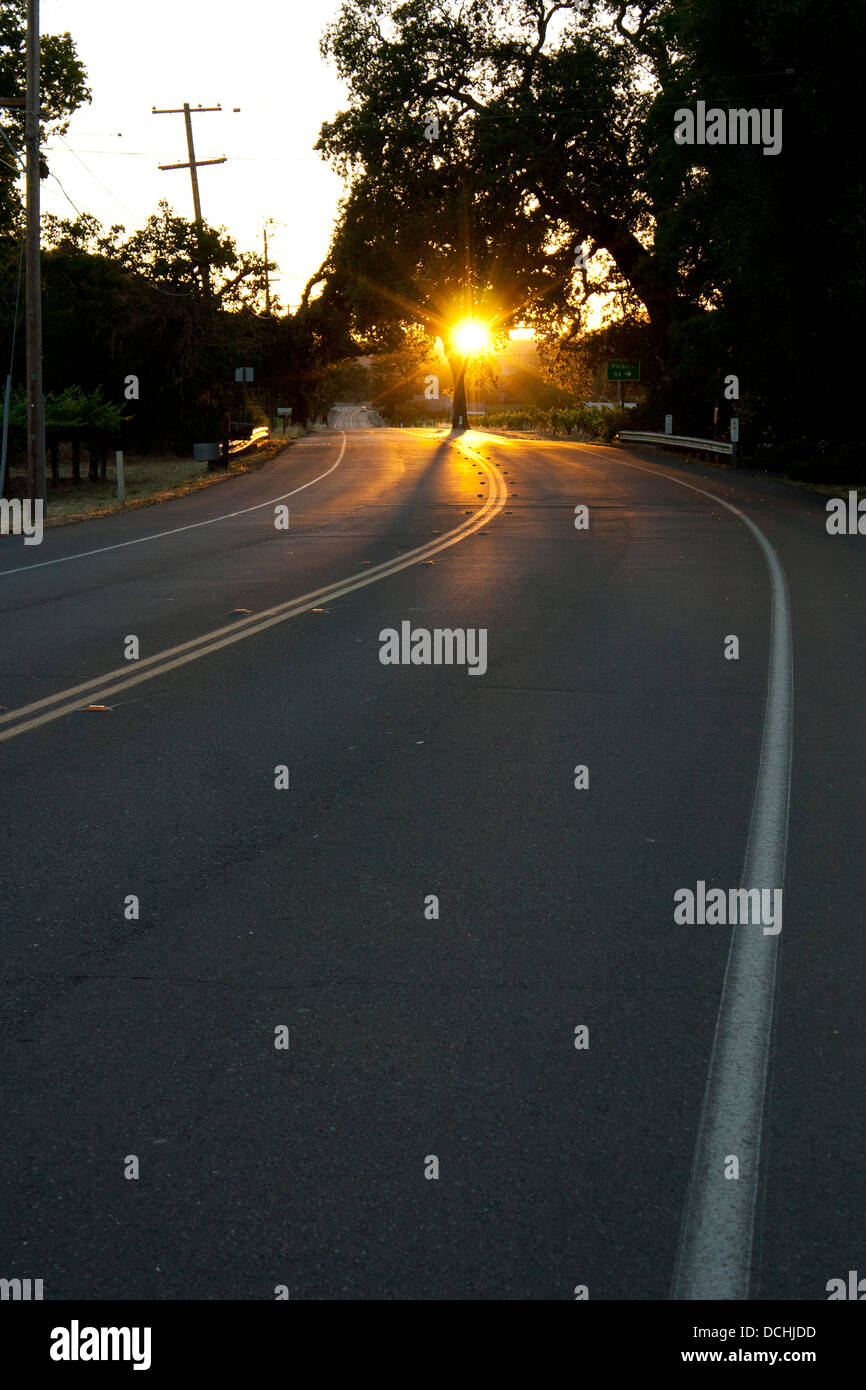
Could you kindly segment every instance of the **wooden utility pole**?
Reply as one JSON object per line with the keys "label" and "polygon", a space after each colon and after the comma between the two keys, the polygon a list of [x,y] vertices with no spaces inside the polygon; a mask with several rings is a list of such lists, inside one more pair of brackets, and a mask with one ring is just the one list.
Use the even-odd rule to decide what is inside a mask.
{"label": "wooden utility pole", "polygon": [[182,108],[162,109],[152,108],[152,114],[180,114],[184,115],[188,153],[188,162],[159,165],[160,170],[189,168],[191,177],[193,200],[198,241],[202,286],[205,297],[210,295],[209,269],[204,251],[203,240],[203,228],[197,172],[197,168],[206,165],[220,164],[226,162],[225,156],[212,159],[196,160],[194,148],[193,132],[191,116],[197,113],[222,111],[221,104],[211,108],[205,108],[200,105],[196,108],[191,108],[189,103],[184,103]]}
{"label": "wooden utility pole", "polygon": [[270,316],[270,293],[269,284],[268,261],[267,229],[265,225],[263,229],[264,243],[265,281],[266,315]]}
{"label": "wooden utility pole", "polygon": [[[6,377],[3,406],[2,429],[0,433],[0,497],[4,496],[6,479],[6,463],[8,436],[8,428],[15,343],[18,318],[18,300],[24,248],[22,244],[19,260],[19,266],[12,326],[12,343],[10,355],[10,368]],[[0,109],[15,109],[26,110],[26,98],[22,96],[0,98]],[[21,163],[17,155],[16,159]]]}
{"label": "wooden utility pole", "polygon": [[26,306],[27,479],[27,498],[46,500],[45,473],[44,403],[42,384],[42,337],[40,235],[40,63],[39,0],[28,0],[27,17],[25,137],[26,159],[26,241],[25,264]]}

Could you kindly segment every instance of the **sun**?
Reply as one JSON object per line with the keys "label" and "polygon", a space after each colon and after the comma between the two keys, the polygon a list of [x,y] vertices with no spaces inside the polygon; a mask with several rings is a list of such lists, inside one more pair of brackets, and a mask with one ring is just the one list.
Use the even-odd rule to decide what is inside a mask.
{"label": "sun", "polygon": [[453,339],[458,349],[463,356],[481,353],[487,350],[490,345],[490,334],[486,325],[476,320],[466,319],[456,326],[453,333]]}

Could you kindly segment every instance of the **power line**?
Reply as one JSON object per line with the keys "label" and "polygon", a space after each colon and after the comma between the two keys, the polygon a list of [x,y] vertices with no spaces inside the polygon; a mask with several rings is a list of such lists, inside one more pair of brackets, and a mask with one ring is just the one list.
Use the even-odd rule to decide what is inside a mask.
{"label": "power line", "polygon": [[66,200],[70,205],[79,217],[83,215],[80,209],[75,204],[66,191],[56,174],[51,171],[50,176],[57,184]]}
{"label": "power line", "polygon": [[[297,156],[266,156],[262,155],[248,156],[234,154],[225,158],[229,158],[234,162],[309,162],[323,165],[322,159],[315,155]],[[84,148],[77,152],[92,155],[102,155],[113,158],[124,157],[135,157],[162,158],[162,151],[106,150]],[[213,161],[197,161],[198,164],[224,162],[222,159]],[[165,165],[160,168],[167,168],[188,167],[184,165]],[[72,147],[66,146],[70,153],[76,153]]]}
{"label": "power line", "polygon": [[[25,168],[24,162],[9,140],[1,125],[0,127],[0,136],[5,142],[13,156],[19,169],[23,172]],[[0,103],[1,106],[6,103]]]}
{"label": "power line", "polygon": [[100,179],[93,172],[84,162],[80,157],[76,151],[69,147],[67,143],[62,136],[58,136],[64,146],[76,159],[90,176],[127,212],[134,217],[138,215],[130,208]]}

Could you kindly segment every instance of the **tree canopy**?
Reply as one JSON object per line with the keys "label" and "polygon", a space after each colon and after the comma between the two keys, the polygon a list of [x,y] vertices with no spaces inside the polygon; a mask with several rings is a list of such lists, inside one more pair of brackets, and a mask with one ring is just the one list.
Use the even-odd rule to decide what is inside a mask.
{"label": "tree canopy", "polygon": [[[43,139],[52,134],[63,134],[74,111],[90,100],[85,71],[69,33],[59,34],[42,34],[40,40],[40,63],[41,127]],[[21,218],[21,200],[16,183],[23,159],[25,114],[23,108],[0,109],[0,125],[5,139],[0,141],[0,234],[6,234]],[[26,88],[26,0],[4,0],[0,12],[0,98],[24,96]]]}
{"label": "tree canopy", "polygon": [[[574,0],[345,0],[321,44],[349,89],[348,106],[322,128],[318,147],[348,181],[336,234],[316,282],[323,296],[341,300],[356,332],[391,347],[410,322],[446,340],[451,325],[468,311],[498,324],[533,323],[550,357],[593,348],[585,324],[589,290],[606,293],[611,321],[594,346],[601,353],[625,339],[638,347],[654,407],[675,408],[684,423],[705,426],[726,373],[740,377],[744,419],[793,434],[818,429],[821,414],[810,389],[822,340],[840,338],[863,296],[862,174],[846,144],[859,125],[854,106],[865,11],[853,0],[841,0],[831,16],[820,0]],[[702,100],[721,107],[782,109],[783,150],[768,157],[760,145],[683,145],[673,140],[676,111]],[[801,227],[814,247],[806,276]],[[839,155],[850,183],[838,186]]]}

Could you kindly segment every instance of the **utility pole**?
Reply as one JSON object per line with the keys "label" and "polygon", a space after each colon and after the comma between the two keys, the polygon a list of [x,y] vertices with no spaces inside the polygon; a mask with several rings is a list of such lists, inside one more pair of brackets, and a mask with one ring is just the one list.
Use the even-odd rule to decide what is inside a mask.
{"label": "utility pole", "polygon": [[26,239],[25,262],[26,306],[27,479],[27,497],[33,500],[42,499],[44,505],[46,493],[45,474],[44,404],[42,384],[42,330],[40,242],[40,59],[39,0],[28,0],[27,21],[25,134],[26,161]]}
{"label": "utility pole", "polygon": [[160,170],[189,168],[190,172],[198,243],[203,292],[207,299],[210,294],[209,270],[204,252],[203,241],[203,228],[197,172],[197,168],[206,165],[220,164],[226,162],[225,156],[213,159],[196,160],[193,141],[192,114],[222,111],[221,105],[209,108],[201,107],[191,108],[189,103],[185,102],[181,108],[163,109],[152,108],[152,114],[180,114],[184,115],[188,153],[188,162],[159,165]]}
{"label": "utility pole", "polygon": [[[9,370],[6,377],[3,408],[2,427],[0,434],[0,497],[4,496],[6,479],[6,463],[12,378],[12,370],[14,365],[15,343],[18,320],[18,309],[21,273],[23,262],[24,244],[22,243],[19,259],[18,277],[12,326],[12,339]],[[26,97],[19,96],[5,98],[0,98],[0,109],[26,109]]]}
{"label": "utility pole", "polygon": [[265,280],[266,315],[270,316],[270,297],[268,265],[267,225],[263,227],[264,246]]}
{"label": "utility pole", "polygon": [[[268,255],[268,227],[281,226],[286,225],[273,218],[266,218],[263,225],[265,280],[265,297],[266,303],[265,316],[270,317],[272,310],[271,285],[270,265]],[[274,280],[279,280],[280,276],[274,276]],[[273,268],[278,268],[275,262]]]}
{"label": "utility pole", "polygon": [[[41,161],[40,156],[40,43],[39,0],[27,0],[26,67],[26,96],[0,98],[0,108],[25,109],[26,196],[25,261],[26,317],[27,460],[26,493],[28,499],[46,501],[44,410],[42,363],[40,200]],[[11,383],[7,379],[7,396]]]}

